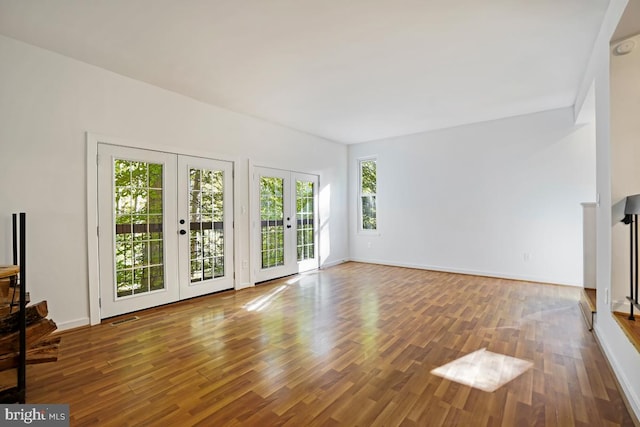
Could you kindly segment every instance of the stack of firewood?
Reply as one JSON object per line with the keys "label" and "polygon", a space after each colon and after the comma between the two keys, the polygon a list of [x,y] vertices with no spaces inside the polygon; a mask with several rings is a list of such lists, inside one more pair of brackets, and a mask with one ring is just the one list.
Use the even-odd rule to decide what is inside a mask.
{"label": "stack of firewood", "polygon": [[[29,304],[29,296],[27,292],[26,321],[26,364],[33,364],[57,361],[60,338],[50,336],[57,328],[55,322],[46,318],[48,314],[47,302],[43,301],[33,304]],[[19,285],[11,278],[0,278],[0,371],[17,367],[19,356],[19,310],[20,306],[19,299]]]}

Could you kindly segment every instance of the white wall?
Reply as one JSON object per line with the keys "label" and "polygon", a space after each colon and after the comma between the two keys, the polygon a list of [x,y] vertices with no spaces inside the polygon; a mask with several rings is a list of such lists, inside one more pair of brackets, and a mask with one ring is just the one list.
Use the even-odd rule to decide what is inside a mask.
{"label": "white wall", "polygon": [[596,212],[597,204],[593,202],[589,202],[585,203],[582,203],[583,209],[583,284],[584,288],[592,289],[596,289]]}
{"label": "white wall", "polygon": [[352,259],[371,262],[412,266],[424,268],[574,285],[582,285],[582,202],[593,201],[595,197],[595,133],[593,124],[575,126],[573,108],[557,110],[356,145],[349,146],[350,201],[357,201],[357,158],[371,155],[378,155],[378,219],[380,234],[376,236],[358,234],[356,203],[350,205],[350,246]]}
{"label": "white wall", "polygon": [[612,218],[612,272],[611,293],[614,311],[629,311],[629,306],[625,299],[629,292],[629,226],[617,221],[623,213],[624,201],[626,196],[640,193],[640,121],[638,115],[640,111],[640,86],[638,82],[640,74],[640,35],[631,38],[636,44],[636,48],[628,55],[611,55],[610,62],[611,83],[610,81],[611,127],[611,179],[612,203],[617,207],[623,208]]}
{"label": "white wall", "polygon": [[[321,191],[322,239],[320,243],[323,265],[340,262],[348,257],[346,209],[347,150],[345,146],[218,108],[4,37],[0,37],[0,226],[0,263],[10,263],[10,212],[26,211],[28,216],[28,286],[34,300],[48,299],[51,317],[63,329],[88,323],[88,306],[85,131],[140,142],[145,145],[190,154],[236,159],[237,199],[241,205],[249,205],[249,158],[257,165],[289,169],[320,175]],[[236,241],[243,261],[250,256],[248,215],[235,212]],[[247,284],[250,272],[237,267],[238,283]]]}

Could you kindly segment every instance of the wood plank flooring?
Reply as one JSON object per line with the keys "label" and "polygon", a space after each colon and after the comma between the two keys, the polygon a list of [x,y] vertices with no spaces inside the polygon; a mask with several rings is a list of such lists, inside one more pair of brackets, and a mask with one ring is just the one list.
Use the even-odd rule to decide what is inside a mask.
{"label": "wood plank flooring", "polygon": [[594,317],[596,313],[597,302],[596,297],[597,293],[595,289],[583,288],[580,296],[579,303],[584,317],[590,332],[593,330]]}
{"label": "wood plank flooring", "polygon": [[[581,289],[575,288],[355,263],[348,263],[333,268],[281,280],[236,292],[232,291],[136,313],[139,319],[114,326],[106,324],[63,332],[59,361],[27,368],[27,402],[32,403],[69,403],[72,426],[281,426],[633,426],[603,355],[582,321],[577,302]],[[533,362],[532,368],[494,392],[485,392],[432,375],[431,370],[481,348]]]}
{"label": "wood plank flooring", "polygon": [[640,314],[635,311],[635,320],[630,320],[628,311],[627,313],[613,311],[614,318],[618,323],[627,337],[634,346],[639,353],[640,351]]}

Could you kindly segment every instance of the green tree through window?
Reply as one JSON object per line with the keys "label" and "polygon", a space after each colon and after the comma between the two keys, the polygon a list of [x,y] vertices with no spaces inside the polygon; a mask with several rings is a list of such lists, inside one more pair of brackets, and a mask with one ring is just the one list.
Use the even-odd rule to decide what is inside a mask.
{"label": "green tree through window", "polygon": [[376,203],[377,187],[377,164],[376,159],[368,159],[359,161],[360,179],[360,217],[361,219],[360,226],[362,230],[377,230],[377,207]]}
{"label": "green tree through window", "polygon": [[284,179],[276,177],[260,177],[260,200],[261,228],[262,246],[261,250],[262,260],[262,268],[269,268],[284,265],[284,191]]}
{"label": "green tree through window", "polygon": [[163,218],[163,165],[122,159],[115,159],[114,164],[115,264],[117,297],[123,297],[164,289],[163,266],[162,226]]}

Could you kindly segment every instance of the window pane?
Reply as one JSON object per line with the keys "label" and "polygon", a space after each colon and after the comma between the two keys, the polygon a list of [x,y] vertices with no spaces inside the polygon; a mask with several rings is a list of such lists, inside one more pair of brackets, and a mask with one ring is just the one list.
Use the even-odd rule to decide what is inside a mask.
{"label": "window pane", "polygon": [[262,268],[269,268],[284,265],[284,202],[283,198],[284,186],[284,179],[276,177],[260,177],[260,198],[262,255]]}
{"label": "window pane", "polygon": [[297,259],[300,261],[313,258],[314,234],[314,223],[313,219],[314,209],[314,200],[313,196],[314,190],[314,183],[305,181],[296,181],[296,206],[297,210],[296,214],[297,224]]}
{"label": "window pane", "polygon": [[377,230],[376,217],[376,196],[362,196],[362,228],[365,230]]}
{"label": "window pane", "polygon": [[132,270],[117,270],[116,273],[116,282],[117,296],[120,297],[132,295],[133,291],[132,278]]}
{"label": "window pane", "polygon": [[225,276],[223,261],[219,264],[214,261],[214,257],[222,257],[224,250],[224,172],[215,170],[190,168],[189,174],[190,178],[190,250],[191,282],[197,282]]}
{"label": "window pane", "polygon": [[118,298],[164,288],[162,237],[163,204],[162,183],[163,165],[143,162],[115,159],[114,164],[114,205],[115,227],[115,250],[116,294]]}
{"label": "window pane", "polygon": [[377,163],[375,159],[360,161],[360,214],[361,222],[360,226],[362,230],[377,230],[377,208],[376,203],[377,181]]}
{"label": "window pane", "polygon": [[361,194],[375,194],[376,192],[377,183],[376,160],[370,160],[366,161],[361,161]]}

